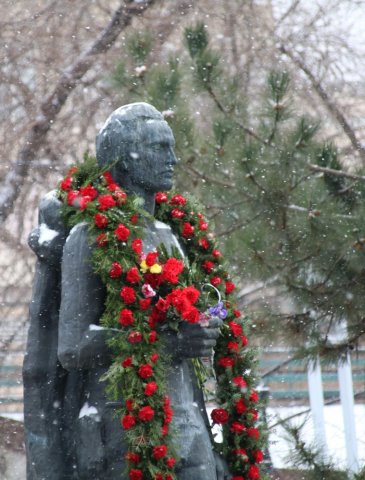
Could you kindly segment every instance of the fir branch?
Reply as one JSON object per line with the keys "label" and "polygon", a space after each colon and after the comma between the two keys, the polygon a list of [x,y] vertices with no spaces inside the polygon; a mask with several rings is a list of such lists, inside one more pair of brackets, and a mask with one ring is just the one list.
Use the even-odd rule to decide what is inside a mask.
{"label": "fir branch", "polygon": [[314,171],[319,172],[338,177],[342,177],[351,179],[357,181],[365,182],[365,176],[353,174],[340,170],[333,169],[331,168],[318,166],[318,165],[311,164],[310,163],[309,168]]}

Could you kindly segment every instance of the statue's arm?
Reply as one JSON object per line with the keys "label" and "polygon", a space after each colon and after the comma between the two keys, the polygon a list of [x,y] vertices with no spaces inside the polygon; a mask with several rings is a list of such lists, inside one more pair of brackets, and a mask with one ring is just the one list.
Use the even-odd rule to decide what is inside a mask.
{"label": "statue's arm", "polygon": [[104,309],[105,291],[100,279],[93,271],[91,260],[92,251],[87,238],[87,224],[80,224],[73,228],[65,244],[63,252],[62,266],[61,303],[60,309],[59,326],[58,355],[59,359],[64,368],[69,369],[81,368],[86,369],[99,365],[107,365],[109,361],[109,353],[106,344],[107,330],[99,328],[99,321]]}

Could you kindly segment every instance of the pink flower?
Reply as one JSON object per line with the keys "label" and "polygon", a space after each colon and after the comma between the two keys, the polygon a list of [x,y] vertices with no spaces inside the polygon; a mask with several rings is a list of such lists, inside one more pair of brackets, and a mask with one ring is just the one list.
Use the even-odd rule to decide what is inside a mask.
{"label": "pink flower", "polygon": [[142,294],[143,294],[145,298],[150,298],[155,296],[156,295],[156,291],[147,283],[145,283],[142,287]]}

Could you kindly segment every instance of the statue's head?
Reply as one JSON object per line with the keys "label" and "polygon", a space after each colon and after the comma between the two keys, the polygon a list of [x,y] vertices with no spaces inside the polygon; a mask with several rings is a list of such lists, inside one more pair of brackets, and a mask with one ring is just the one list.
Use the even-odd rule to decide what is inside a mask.
{"label": "statue's head", "polygon": [[114,178],[120,185],[131,189],[148,191],[153,193],[158,191],[171,189],[173,184],[173,171],[177,160],[173,148],[175,143],[172,131],[163,117],[154,107],[146,103],[135,103],[120,107],[109,116],[96,138],[96,156],[100,166],[115,165],[110,169]]}

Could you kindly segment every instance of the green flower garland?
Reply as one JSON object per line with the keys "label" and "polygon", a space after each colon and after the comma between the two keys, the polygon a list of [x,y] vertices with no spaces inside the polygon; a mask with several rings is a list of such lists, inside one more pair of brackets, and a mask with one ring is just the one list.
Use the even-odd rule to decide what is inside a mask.
{"label": "green flower garland", "polygon": [[[99,170],[95,160],[89,157],[85,163],[71,169],[60,184],[58,194],[63,203],[65,220],[70,227],[82,221],[88,221],[90,242],[96,245],[92,258],[95,272],[101,277],[107,292],[105,310],[100,323],[111,331],[109,345],[114,355],[114,360],[105,376],[107,396],[114,401],[124,400],[124,407],[119,411],[128,446],[127,460],[130,480],[176,480],[174,470],[175,458],[173,436],[170,427],[173,415],[167,391],[165,374],[169,360],[164,353],[159,327],[164,323],[176,329],[182,320],[192,323],[209,321],[210,315],[218,314],[225,320],[215,349],[214,368],[217,381],[216,401],[220,405],[211,412],[213,424],[221,424],[223,431],[223,444],[216,444],[216,450],[224,455],[233,474],[232,480],[260,479],[259,463],[263,460],[261,431],[255,426],[257,419],[258,393],[254,390],[253,355],[247,347],[247,338],[244,333],[246,318],[236,309],[232,293],[235,287],[224,267],[222,258],[205,219],[195,204],[179,194],[159,192],[156,196],[156,219],[169,224],[185,248],[187,259],[181,259],[176,251],[171,257],[163,246],[156,252],[143,252],[142,220],[149,215],[142,210],[140,199],[127,195],[114,181],[109,172]],[[214,307],[206,287],[207,283],[214,286],[223,300]]]}

